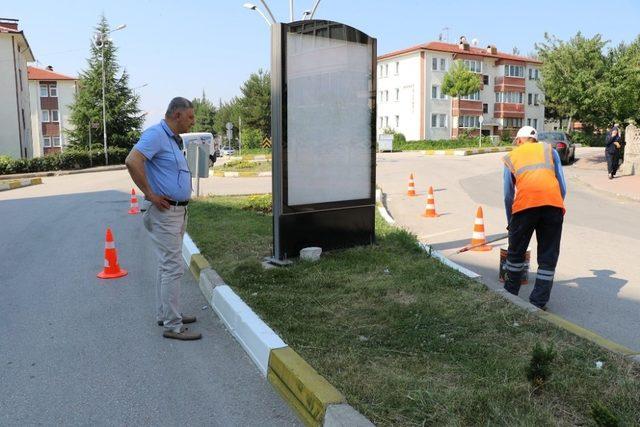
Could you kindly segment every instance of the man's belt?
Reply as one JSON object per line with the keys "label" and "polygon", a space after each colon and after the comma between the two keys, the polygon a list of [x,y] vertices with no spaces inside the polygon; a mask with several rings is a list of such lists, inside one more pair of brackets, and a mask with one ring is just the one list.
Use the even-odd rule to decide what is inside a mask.
{"label": "man's belt", "polygon": [[168,200],[167,198],[167,200],[171,206],[187,206],[189,202],[188,200],[186,201],[178,201]]}

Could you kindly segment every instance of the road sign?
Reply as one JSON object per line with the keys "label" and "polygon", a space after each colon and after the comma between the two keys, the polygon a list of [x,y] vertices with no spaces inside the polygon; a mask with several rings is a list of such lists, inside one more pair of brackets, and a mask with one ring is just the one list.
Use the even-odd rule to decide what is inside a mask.
{"label": "road sign", "polygon": [[484,119],[483,115],[480,115],[479,118],[479,122],[481,126],[484,121]]}
{"label": "road sign", "polygon": [[269,137],[265,137],[262,142],[261,146],[263,147],[261,148],[271,148],[272,144],[271,139],[270,141]]}
{"label": "road sign", "polygon": [[229,122],[227,122],[226,125],[226,129],[228,130],[232,130],[233,128],[233,123]]}

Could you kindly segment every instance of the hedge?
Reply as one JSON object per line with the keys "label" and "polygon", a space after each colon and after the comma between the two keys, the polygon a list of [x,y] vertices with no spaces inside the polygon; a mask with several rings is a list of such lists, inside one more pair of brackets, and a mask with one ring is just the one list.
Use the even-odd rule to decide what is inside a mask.
{"label": "hedge", "polygon": [[[68,170],[81,169],[105,165],[104,150],[93,151],[90,158],[88,151],[81,151],[72,149],[68,149],[63,152],[30,159],[15,159],[5,156],[0,156],[0,175],[23,173],[42,172],[60,170]],[[107,150],[109,161],[109,165],[123,164],[126,157],[130,150],[126,148],[116,147],[112,147]]]}

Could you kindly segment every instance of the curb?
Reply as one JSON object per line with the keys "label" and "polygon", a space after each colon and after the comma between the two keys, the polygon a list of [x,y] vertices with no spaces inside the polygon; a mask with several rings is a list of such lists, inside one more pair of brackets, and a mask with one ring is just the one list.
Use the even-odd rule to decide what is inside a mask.
{"label": "curb", "polygon": [[640,196],[629,195],[629,194],[616,193],[604,190],[593,185],[577,175],[574,174],[570,177],[574,178],[582,184],[588,187],[593,190],[607,193],[609,195],[635,202],[640,202]]}
{"label": "curb", "polygon": [[42,178],[28,178],[26,179],[14,180],[10,180],[6,182],[0,182],[0,191],[4,191],[33,185],[42,184]]}
{"label": "curb", "polygon": [[231,160],[252,161],[260,162],[261,161],[271,161],[272,157],[271,155],[246,155],[244,156],[229,156],[230,161]]}
{"label": "curb", "polygon": [[512,151],[514,147],[492,147],[488,148],[468,149],[458,149],[436,150],[421,150],[417,152],[424,155],[443,156],[467,156],[481,154],[504,152]]}
{"label": "curb", "polygon": [[0,179],[17,179],[21,178],[42,177],[60,176],[87,173],[101,172],[118,170],[122,170],[126,169],[126,165],[116,165],[112,166],[104,166],[92,168],[72,170],[49,171],[45,172],[39,172],[19,174],[0,175]]}
{"label": "curb", "polygon": [[[496,289],[489,286],[481,280],[482,276],[452,261],[437,251],[433,249],[427,244],[421,242],[420,247],[431,256],[437,259],[442,263],[458,271],[468,277],[484,284],[488,289],[526,311],[539,317],[574,335],[578,336],[612,352],[619,354],[623,356],[630,361],[640,364],[640,353],[604,337],[595,332],[576,324],[557,315],[542,310],[530,303],[500,288]],[[385,195],[380,189],[380,198],[384,201]],[[387,221],[390,225],[395,225],[395,221],[391,222]],[[378,208],[386,210],[385,205]]]}
{"label": "curb", "polygon": [[272,177],[272,172],[246,172],[232,171],[226,172],[218,171],[214,171],[212,176],[221,177]]}
{"label": "curb", "polygon": [[344,426],[367,427],[374,426],[371,422],[349,405],[343,395],[292,349],[229,287],[203,256],[189,235],[185,232],[182,250],[183,259],[196,280],[205,299],[254,362],[261,373],[307,426],[326,426],[337,427]]}

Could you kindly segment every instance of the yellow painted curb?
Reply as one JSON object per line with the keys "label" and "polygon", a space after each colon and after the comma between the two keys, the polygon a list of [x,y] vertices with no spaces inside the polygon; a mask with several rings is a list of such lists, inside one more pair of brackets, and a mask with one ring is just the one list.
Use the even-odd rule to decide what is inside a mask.
{"label": "yellow painted curb", "polygon": [[[289,393],[280,392],[283,397],[295,408],[303,408],[305,413],[299,414],[303,420],[310,417],[319,423],[323,420],[326,409],[329,404],[343,403],[346,401],[343,395],[296,353],[289,347],[272,350],[269,357],[269,368]],[[278,390],[277,381],[272,377],[271,381]]]}
{"label": "yellow painted curb", "polygon": [[627,356],[631,356],[638,353],[622,345],[609,340],[588,329],[584,328],[569,321],[557,315],[543,311],[540,311],[538,315],[542,318],[572,333],[573,334],[586,339],[613,352]]}
{"label": "yellow painted curb", "polygon": [[274,372],[269,367],[267,375],[267,379],[281,396],[290,406],[307,427],[318,427],[322,425],[321,420],[314,419],[304,406],[293,394]]}
{"label": "yellow painted curb", "polygon": [[[215,171],[214,170],[213,175],[217,177],[260,177],[261,175],[260,174],[265,172],[250,172],[230,171]],[[225,172],[227,173],[231,173],[234,175],[225,175]],[[267,175],[262,175],[262,176],[266,176]]]}
{"label": "yellow painted curb", "polygon": [[21,182],[19,181],[11,181],[7,184],[9,184],[9,189],[13,189],[22,187],[23,186]]}
{"label": "yellow painted curb", "polygon": [[191,256],[191,259],[189,267],[190,270],[196,279],[199,280],[200,274],[201,271],[207,268],[210,268],[210,264],[208,262],[202,254],[198,253]]}
{"label": "yellow painted curb", "polygon": [[32,178],[31,180],[31,184],[33,185],[38,184],[42,184],[42,178],[38,177],[39,178]]}

